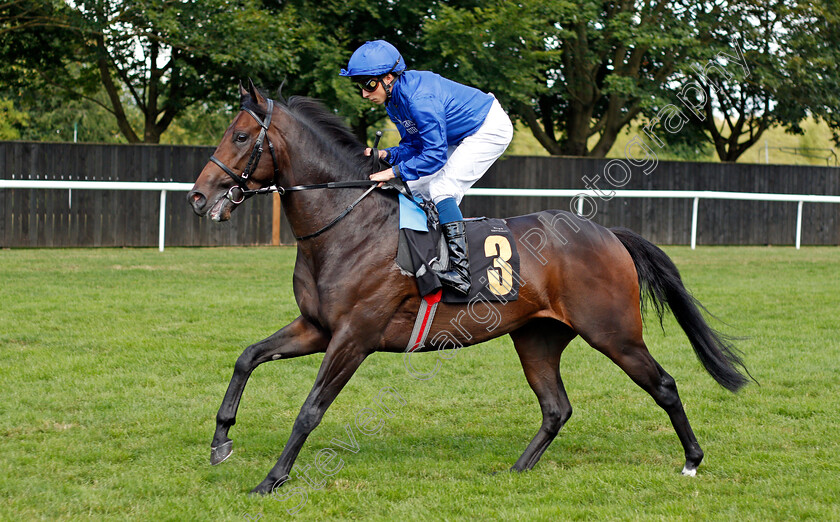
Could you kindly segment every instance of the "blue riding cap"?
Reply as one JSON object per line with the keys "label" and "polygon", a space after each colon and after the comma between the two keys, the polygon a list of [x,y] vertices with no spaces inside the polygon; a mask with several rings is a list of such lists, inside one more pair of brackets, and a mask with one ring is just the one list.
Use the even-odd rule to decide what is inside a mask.
{"label": "blue riding cap", "polygon": [[341,68],[340,76],[377,76],[384,75],[390,72],[399,73],[405,70],[405,62],[397,49],[389,43],[383,40],[367,41],[353,53],[348,63],[347,69]]}

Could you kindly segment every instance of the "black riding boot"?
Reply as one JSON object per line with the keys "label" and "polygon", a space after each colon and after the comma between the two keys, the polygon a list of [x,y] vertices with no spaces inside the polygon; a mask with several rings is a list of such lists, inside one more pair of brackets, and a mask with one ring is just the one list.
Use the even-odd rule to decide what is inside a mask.
{"label": "black riding boot", "polygon": [[465,232],[465,225],[463,221],[454,221],[454,222],[443,224],[442,228],[447,241],[449,256],[449,270],[438,274],[441,283],[451,288],[464,295],[468,295],[470,290],[470,273],[469,269],[467,239]]}

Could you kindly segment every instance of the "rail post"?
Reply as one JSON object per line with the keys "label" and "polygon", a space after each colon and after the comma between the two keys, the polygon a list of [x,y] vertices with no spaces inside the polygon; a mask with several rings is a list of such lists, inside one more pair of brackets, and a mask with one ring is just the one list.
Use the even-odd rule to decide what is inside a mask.
{"label": "rail post", "polygon": [[166,216],[165,212],[166,204],[166,200],[167,190],[161,190],[160,197],[159,229],[159,237],[158,241],[159,251],[164,252],[165,226],[165,220]]}
{"label": "rail post", "polygon": [[802,215],[804,201],[799,201],[797,209],[796,232],[795,248],[799,251],[801,244],[802,217]]}
{"label": "rail post", "polygon": [[692,250],[696,249],[697,227],[698,216],[699,202],[699,197],[694,197],[693,202],[692,220],[691,231],[691,248]]}

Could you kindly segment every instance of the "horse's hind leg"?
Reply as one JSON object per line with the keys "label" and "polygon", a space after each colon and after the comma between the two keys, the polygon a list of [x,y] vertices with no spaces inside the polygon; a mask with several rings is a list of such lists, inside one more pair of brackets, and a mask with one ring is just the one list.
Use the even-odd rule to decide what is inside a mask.
{"label": "horse's hind leg", "polygon": [[603,353],[619,366],[634,382],[651,395],[654,400],[667,413],[684,449],[686,461],[682,471],[684,475],[694,476],[704,454],[697,441],[688,420],[678,393],[675,381],[651,356],[641,336],[640,318],[638,318],[639,326],[632,329],[637,331],[627,338],[621,335],[621,331],[605,335],[600,338],[588,338],[584,333],[580,334],[594,347]]}
{"label": "horse's hind leg", "polygon": [[227,459],[232,452],[232,442],[227,435],[230,428],[236,421],[236,415],[246,383],[251,373],[258,365],[271,360],[296,357],[325,351],[329,338],[302,317],[299,318],[269,337],[246,348],[237,360],[232,377],[216,418],[216,428],[211,446],[211,464],[216,465]]}
{"label": "horse's hind leg", "polygon": [[536,464],[573,412],[559,373],[559,363],[563,349],[576,335],[569,327],[560,322],[548,319],[534,320],[510,334],[518,354],[527,380],[538,399],[542,411],[543,421],[536,435],[518,460],[511,469],[517,471],[529,470]]}

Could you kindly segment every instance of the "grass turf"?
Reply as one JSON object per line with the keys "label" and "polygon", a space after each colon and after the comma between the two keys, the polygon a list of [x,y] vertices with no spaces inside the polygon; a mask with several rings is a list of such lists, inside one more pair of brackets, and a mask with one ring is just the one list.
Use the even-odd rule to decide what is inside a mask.
{"label": "grass turf", "polygon": [[[675,377],[688,415],[706,457],[695,478],[681,477],[682,450],[665,414],[612,363],[577,339],[565,350],[561,371],[575,413],[533,471],[520,474],[504,473],[520,455],[540,425],[539,409],[507,336],[460,352],[431,379],[419,382],[406,373],[400,355],[375,354],[365,362],[305,444],[295,467],[314,466],[318,452],[347,437],[344,427],[388,385],[405,400],[372,436],[357,433],[358,453],[337,449],[341,467],[317,490],[297,475],[274,497],[250,497],[245,493],[262,479],[278,457],[319,366],[321,355],[265,364],[252,374],[232,433],[234,456],[219,467],[209,466],[209,447],[216,413],[236,359],[245,346],[274,332],[297,315],[291,287],[294,248],[172,249],[0,250],[0,376],[1,380],[0,519],[274,520],[293,516],[306,519],[840,519],[838,431],[840,250],[836,248],[666,247],[681,270],[688,288],[726,324],[712,322],[725,332],[746,337],[738,343],[757,381],[735,396],[718,387],[702,369],[677,324],[669,318],[662,329],[650,317],[645,336],[654,358]],[[414,358],[419,367],[435,364],[434,353]]]}

